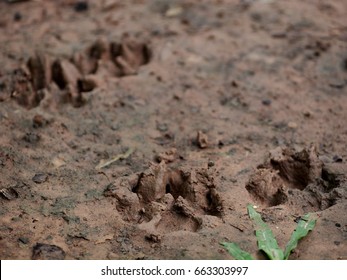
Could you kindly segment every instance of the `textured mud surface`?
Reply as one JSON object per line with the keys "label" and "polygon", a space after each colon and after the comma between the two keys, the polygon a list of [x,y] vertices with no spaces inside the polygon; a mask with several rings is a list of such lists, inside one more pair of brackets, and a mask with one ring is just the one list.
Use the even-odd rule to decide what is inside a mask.
{"label": "textured mud surface", "polygon": [[284,247],[300,216],[308,212],[317,212],[320,217],[313,232],[301,242],[290,259],[347,259],[347,18],[347,2],[342,0],[328,1],[311,0],[303,1],[258,0],[174,1],[159,0],[145,1],[83,1],[62,0],[58,1],[26,1],[11,3],[0,1],[0,182],[0,259],[226,259],[231,258],[218,243],[226,240],[239,243],[242,248],[259,257],[252,225],[247,216],[246,207],[249,202],[255,205],[274,232],[280,246]]}

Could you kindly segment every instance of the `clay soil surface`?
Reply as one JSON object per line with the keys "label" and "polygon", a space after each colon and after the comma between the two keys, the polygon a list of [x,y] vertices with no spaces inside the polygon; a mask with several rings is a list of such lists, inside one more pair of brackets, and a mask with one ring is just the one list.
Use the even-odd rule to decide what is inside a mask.
{"label": "clay soil surface", "polygon": [[219,243],[225,241],[234,241],[257,258],[265,259],[258,251],[252,222],[248,218],[246,207],[250,203],[255,205],[278,239],[280,247],[284,248],[301,215],[315,211],[319,217],[316,227],[299,245],[289,259],[347,259],[347,2],[343,0],[326,1],[314,0],[228,0],[174,1],[162,0],[42,1],[0,1],[0,259],[232,259]]}

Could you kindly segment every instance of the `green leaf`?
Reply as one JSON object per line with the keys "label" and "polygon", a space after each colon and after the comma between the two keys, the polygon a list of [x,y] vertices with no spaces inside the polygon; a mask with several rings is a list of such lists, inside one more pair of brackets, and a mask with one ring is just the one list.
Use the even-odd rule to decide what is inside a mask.
{"label": "green leaf", "polygon": [[259,213],[257,213],[253,206],[249,204],[247,207],[249,216],[254,222],[255,223],[256,235],[258,242],[258,248],[266,253],[267,256],[272,260],[283,260],[284,258],[284,254],[282,250],[280,249],[274,236],[271,230],[268,226],[262,219]]}
{"label": "green leaf", "polygon": [[222,242],[221,245],[225,248],[226,248],[230,255],[232,255],[235,259],[240,260],[254,260],[252,256],[247,252],[242,250],[236,243]]}
{"label": "green leaf", "polygon": [[312,213],[307,213],[309,214],[304,215],[299,222],[295,230],[292,234],[290,240],[287,245],[285,249],[284,256],[285,259],[288,259],[291,252],[297,247],[298,243],[299,240],[307,235],[315,226],[318,217],[316,214]]}

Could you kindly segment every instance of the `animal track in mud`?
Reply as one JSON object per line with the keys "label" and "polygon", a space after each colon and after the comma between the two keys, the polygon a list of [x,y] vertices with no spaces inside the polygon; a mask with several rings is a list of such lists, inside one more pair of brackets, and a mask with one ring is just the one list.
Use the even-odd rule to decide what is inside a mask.
{"label": "animal track in mud", "polygon": [[118,77],[136,74],[141,66],[149,63],[152,55],[151,49],[147,43],[137,41],[130,38],[125,38],[120,43],[116,42],[110,42],[103,40],[98,40],[84,51],[73,54],[70,59],[59,58],[54,59],[46,54],[38,52],[29,59],[25,65],[19,68],[12,73],[1,78],[0,83],[0,89],[3,89],[3,94],[0,98],[0,102],[10,98],[15,99],[20,105],[29,109],[39,106],[42,100],[47,96],[51,96],[55,102],[71,103],[75,107],[80,107],[86,102],[83,93],[88,92],[99,86],[102,80],[107,76]]}
{"label": "animal track in mud", "polygon": [[304,149],[301,151],[295,151],[288,148],[284,149],[280,148],[270,152],[270,156],[268,161],[259,167],[246,184],[246,188],[255,202],[267,207],[275,206],[285,204],[295,208],[313,211],[323,210],[328,208],[337,203],[339,200],[347,198],[347,190],[346,165],[338,164],[323,164],[319,159],[315,150],[313,146],[309,149]]}
{"label": "animal track in mud", "polygon": [[210,174],[208,170],[203,169],[199,170],[190,170],[186,169],[172,170],[167,167],[164,161],[159,164],[153,165],[148,169],[141,173],[126,177],[121,177],[107,187],[104,193],[105,196],[111,196],[116,198],[117,210],[121,213],[123,220],[128,222],[137,223],[139,228],[151,233],[164,233],[182,230],[193,231],[197,231],[200,227],[206,215],[218,217],[222,217],[223,213],[223,204],[221,196],[217,191],[213,182],[213,174]]}

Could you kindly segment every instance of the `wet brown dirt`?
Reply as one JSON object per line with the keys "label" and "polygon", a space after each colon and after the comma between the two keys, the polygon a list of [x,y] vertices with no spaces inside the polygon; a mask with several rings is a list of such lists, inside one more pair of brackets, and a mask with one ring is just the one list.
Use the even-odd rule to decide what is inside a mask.
{"label": "wet brown dirt", "polygon": [[253,228],[246,211],[247,204],[253,203],[273,230],[281,247],[285,246],[299,216],[309,212],[318,212],[319,218],[316,227],[300,244],[290,259],[347,259],[347,19],[347,4],[344,0],[324,1],[239,0],[193,1],[141,0],[125,1],[105,0],[88,2],[87,8],[81,8],[73,0],[27,1],[15,3],[0,1],[0,177],[0,259],[231,259],[219,242],[232,241],[259,258]]}

